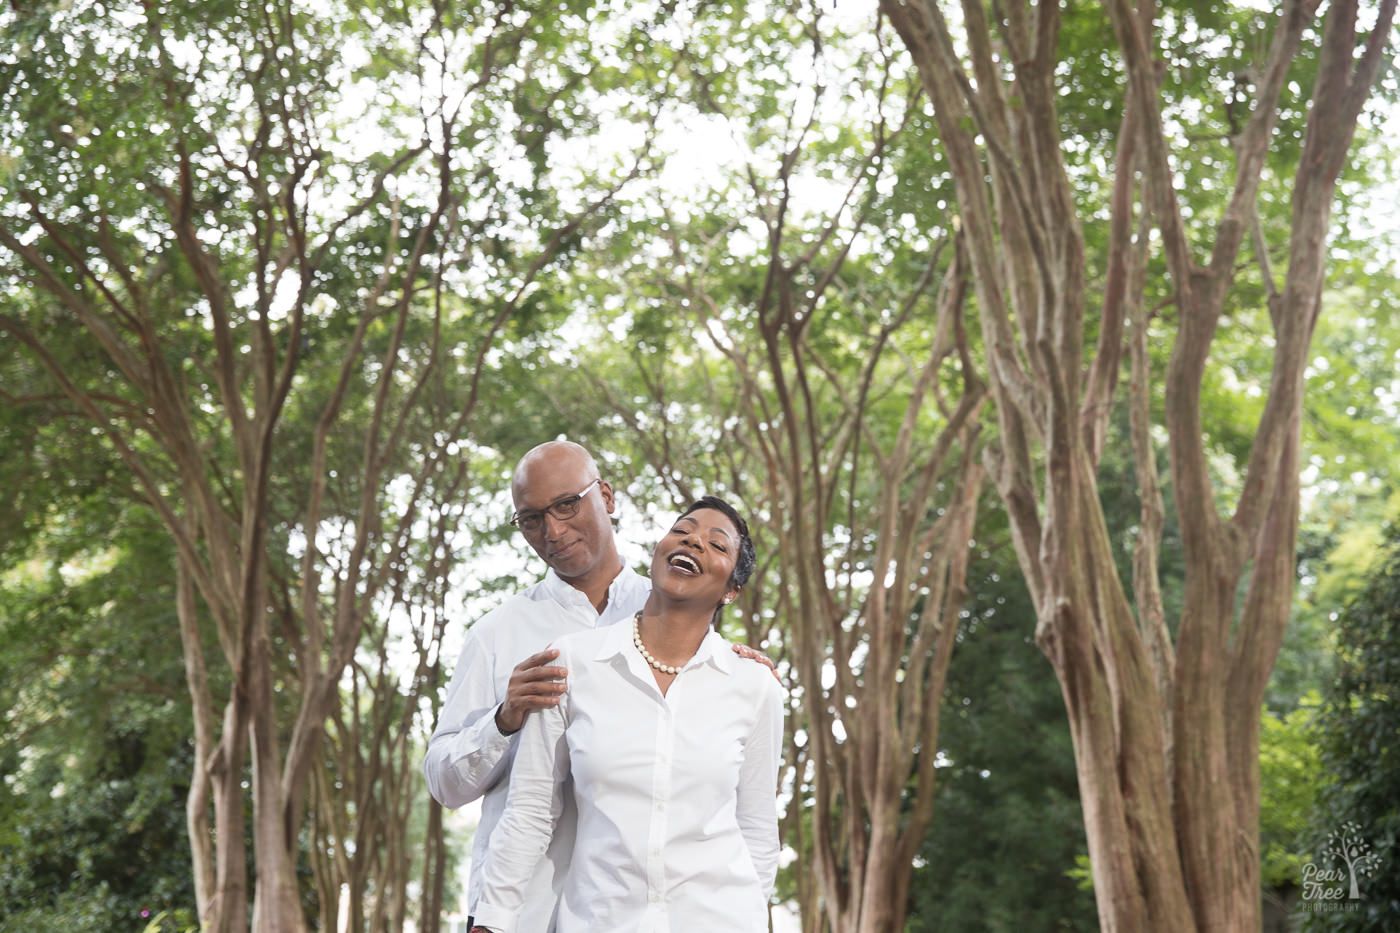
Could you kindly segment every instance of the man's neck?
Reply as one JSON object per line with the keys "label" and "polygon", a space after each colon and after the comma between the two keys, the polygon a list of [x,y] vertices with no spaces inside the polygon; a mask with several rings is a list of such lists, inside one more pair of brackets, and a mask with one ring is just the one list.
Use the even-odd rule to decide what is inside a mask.
{"label": "man's neck", "polygon": [[609,576],[586,580],[565,580],[568,584],[583,593],[600,615],[608,605],[611,585],[623,569],[621,559],[619,555],[613,574]]}

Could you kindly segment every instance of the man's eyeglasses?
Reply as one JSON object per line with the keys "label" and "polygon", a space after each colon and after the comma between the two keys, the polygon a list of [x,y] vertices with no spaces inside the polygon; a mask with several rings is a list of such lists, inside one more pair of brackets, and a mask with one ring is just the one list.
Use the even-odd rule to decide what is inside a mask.
{"label": "man's eyeglasses", "polygon": [[596,478],[577,493],[554,502],[542,510],[527,510],[515,512],[509,522],[525,534],[534,534],[544,526],[546,512],[561,521],[570,519],[576,515],[584,497],[593,486],[601,483],[601,478]]}

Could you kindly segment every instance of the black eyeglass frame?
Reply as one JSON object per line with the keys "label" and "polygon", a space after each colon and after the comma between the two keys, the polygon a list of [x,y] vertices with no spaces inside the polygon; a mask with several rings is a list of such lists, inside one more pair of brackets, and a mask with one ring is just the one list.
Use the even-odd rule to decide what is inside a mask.
{"label": "black eyeglass frame", "polygon": [[[531,534],[542,528],[546,513],[561,521],[567,521],[575,516],[584,497],[595,485],[601,485],[601,478],[596,478],[576,494],[559,499],[543,509],[534,509],[515,512],[509,522],[524,534]],[[527,529],[526,524],[533,524],[536,520],[539,524]]]}

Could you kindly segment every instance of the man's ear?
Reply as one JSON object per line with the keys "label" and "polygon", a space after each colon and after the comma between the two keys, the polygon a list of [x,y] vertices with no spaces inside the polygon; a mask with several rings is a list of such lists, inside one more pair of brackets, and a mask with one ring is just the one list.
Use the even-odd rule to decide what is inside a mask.
{"label": "man's ear", "polygon": [[615,510],[615,500],[613,487],[607,481],[600,481],[599,488],[608,514],[613,514]]}

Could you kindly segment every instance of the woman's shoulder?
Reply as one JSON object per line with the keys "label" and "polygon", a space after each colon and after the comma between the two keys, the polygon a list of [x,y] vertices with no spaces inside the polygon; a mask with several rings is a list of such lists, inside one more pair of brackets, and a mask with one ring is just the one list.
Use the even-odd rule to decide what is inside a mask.
{"label": "woman's shoulder", "polygon": [[720,637],[716,647],[732,659],[730,667],[737,681],[746,693],[750,693],[757,699],[773,696],[782,697],[786,691],[774,675],[773,670],[765,662],[744,657],[735,652],[734,643]]}
{"label": "woman's shoulder", "polygon": [[626,636],[621,630],[628,623],[618,622],[582,631],[572,632],[561,636],[553,641],[552,646],[561,651],[561,657],[567,655],[577,660],[587,660],[595,658],[605,646]]}

